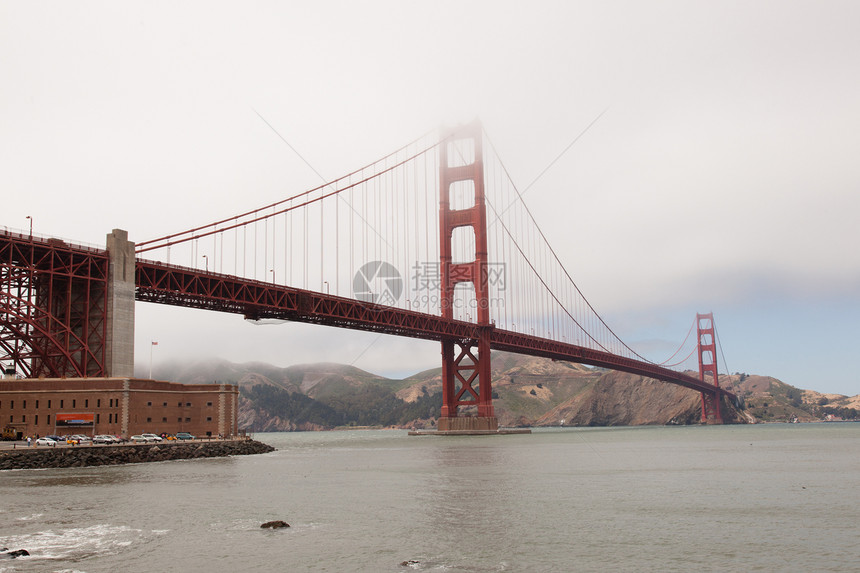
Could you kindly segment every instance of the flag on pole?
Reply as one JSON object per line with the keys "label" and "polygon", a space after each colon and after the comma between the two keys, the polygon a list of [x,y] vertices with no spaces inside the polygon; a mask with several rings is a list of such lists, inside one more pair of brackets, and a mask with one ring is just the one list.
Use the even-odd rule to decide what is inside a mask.
{"label": "flag on pole", "polygon": [[153,341],[151,342],[152,346],[154,346],[158,345],[158,342],[157,341]]}

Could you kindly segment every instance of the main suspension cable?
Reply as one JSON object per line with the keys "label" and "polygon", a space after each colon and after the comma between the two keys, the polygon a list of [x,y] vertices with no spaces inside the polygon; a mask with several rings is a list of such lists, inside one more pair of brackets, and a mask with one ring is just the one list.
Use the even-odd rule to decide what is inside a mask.
{"label": "main suspension cable", "polygon": [[578,287],[563,264],[555,251],[546,238],[544,234],[527,205],[524,201],[521,194],[513,181],[507,168],[501,160],[495,146],[486,131],[484,133],[503,170],[510,181],[513,188],[516,193],[519,200],[544,242],[556,261],[560,266],[568,280],[573,285],[577,292],[596,318],[621,345],[643,361],[654,364],[652,361],[642,356],[626,344],[608,325],[594,308]]}

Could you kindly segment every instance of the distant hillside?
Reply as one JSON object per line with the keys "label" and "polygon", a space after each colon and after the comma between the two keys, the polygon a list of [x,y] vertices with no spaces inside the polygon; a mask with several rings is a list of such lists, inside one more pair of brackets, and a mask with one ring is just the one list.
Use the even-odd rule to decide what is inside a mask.
{"label": "distant hillside", "polygon": [[[185,383],[234,383],[240,387],[240,427],[255,431],[319,430],[345,426],[365,426],[433,428],[441,405],[441,368],[431,369],[400,380],[388,379],[348,365],[327,363],[278,367],[261,363],[236,364],[221,360],[208,360],[195,363],[163,365],[153,373],[159,378]],[[590,426],[700,423],[701,399],[698,393],[682,387],[634,375],[522,355],[495,352],[492,359],[494,406],[500,425],[510,427],[568,425]],[[720,377],[720,385],[731,388],[744,400],[741,409],[724,403],[723,418],[728,423],[751,423],[777,421],[815,421],[859,418],[860,396],[848,397],[797,389],[771,377],[738,374]]]}
{"label": "distant hillside", "polygon": [[734,387],[737,394],[744,399],[747,414],[760,422],[785,421],[795,420],[802,422],[837,420],[852,420],[860,418],[860,395],[850,397],[834,394],[824,394],[809,390],[798,389],[771,377],[742,374],[736,374],[729,377],[721,377],[721,385],[724,379],[729,380]]}

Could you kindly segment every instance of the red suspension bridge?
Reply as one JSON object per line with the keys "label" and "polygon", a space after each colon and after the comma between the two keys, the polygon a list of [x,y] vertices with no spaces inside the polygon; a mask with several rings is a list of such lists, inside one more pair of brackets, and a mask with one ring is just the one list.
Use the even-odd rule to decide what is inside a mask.
{"label": "red suspension bridge", "polygon": [[621,370],[687,387],[701,393],[703,422],[721,423],[720,399],[735,396],[718,385],[715,333],[712,314],[696,316],[696,341],[690,355],[698,354],[698,374],[672,369],[684,363],[658,364],[638,355],[611,330],[580,291],[546,239],[491,146],[488,152],[483,130],[476,122],[439,138],[427,134],[378,161],[338,179],[264,207],[136,245],[119,229],[108,235],[107,250],[83,247],[55,239],[5,231],[0,238],[0,360],[6,369],[30,378],[133,376],[134,300],[241,314],[251,320],[280,319],[439,341],[442,349],[443,393],[439,431],[493,431],[498,428],[491,399],[490,352],[494,349]]}

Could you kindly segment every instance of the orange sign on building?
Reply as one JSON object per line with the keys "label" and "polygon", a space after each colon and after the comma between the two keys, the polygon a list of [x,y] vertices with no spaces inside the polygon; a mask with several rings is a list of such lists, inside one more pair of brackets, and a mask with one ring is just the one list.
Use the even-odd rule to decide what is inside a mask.
{"label": "orange sign on building", "polygon": [[95,413],[57,413],[55,419],[55,424],[57,428],[63,427],[68,428],[74,427],[77,428],[93,428],[95,421]]}

